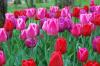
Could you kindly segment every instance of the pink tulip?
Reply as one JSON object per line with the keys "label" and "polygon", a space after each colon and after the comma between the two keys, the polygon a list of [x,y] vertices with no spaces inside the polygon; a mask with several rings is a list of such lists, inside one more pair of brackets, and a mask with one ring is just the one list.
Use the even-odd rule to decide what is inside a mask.
{"label": "pink tulip", "polygon": [[0,66],[3,66],[4,65],[6,61],[5,57],[4,52],[0,50]]}
{"label": "pink tulip", "polygon": [[81,31],[82,27],[81,24],[77,23],[78,24],[75,24],[72,26],[71,33],[73,36],[77,37],[81,36]]}
{"label": "pink tulip", "polygon": [[17,30],[21,30],[25,29],[26,25],[25,20],[22,19],[24,18],[19,18],[17,19],[16,28]]}
{"label": "pink tulip", "polygon": [[0,42],[4,42],[7,41],[7,36],[6,32],[4,28],[0,28]]}
{"label": "pink tulip", "polygon": [[36,15],[36,9],[34,8],[28,8],[30,9],[26,9],[26,13],[27,17],[31,18],[34,17],[35,13]]}
{"label": "pink tulip", "polygon": [[27,30],[25,29],[21,31],[20,38],[21,40],[25,40],[27,37]]}
{"label": "pink tulip", "polygon": [[37,11],[37,15],[36,13],[37,17],[37,18],[41,19],[45,18],[46,12],[47,12],[45,8],[38,8]]}
{"label": "pink tulip", "polygon": [[86,62],[88,58],[88,54],[89,54],[87,49],[85,48],[80,48],[77,53],[77,59],[81,62]]}
{"label": "pink tulip", "polygon": [[32,38],[37,36],[39,33],[39,26],[38,25],[34,23],[30,23],[27,30],[27,36]]}
{"label": "pink tulip", "polygon": [[13,13],[6,13],[5,15],[6,19],[15,18]]}
{"label": "pink tulip", "polygon": [[35,47],[37,43],[37,39],[35,38],[27,38],[25,41],[25,45],[29,48]]}
{"label": "pink tulip", "polygon": [[56,13],[59,11],[59,7],[57,6],[51,6],[50,9],[50,17],[56,17]]}
{"label": "pink tulip", "polygon": [[66,7],[61,10],[61,15],[62,17],[66,17],[70,15],[70,12],[69,7]]}
{"label": "pink tulip", "polygon": [[46,32],[47,32],[48,35],[57,35],[59,31],[59,23],[57,19],[53,18],[50,19],[46,20],[48,21],[45,21],[42,27],[42,29]]}

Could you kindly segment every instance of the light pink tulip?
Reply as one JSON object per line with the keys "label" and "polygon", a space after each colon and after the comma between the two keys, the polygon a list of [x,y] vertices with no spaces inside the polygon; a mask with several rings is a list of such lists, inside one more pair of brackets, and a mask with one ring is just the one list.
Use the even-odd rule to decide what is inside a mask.
{"label": "light pink tulip", "polygon": [[4,42],[7,41],[7,36],[6,32],[4,28],[0,28],[0,42]]}

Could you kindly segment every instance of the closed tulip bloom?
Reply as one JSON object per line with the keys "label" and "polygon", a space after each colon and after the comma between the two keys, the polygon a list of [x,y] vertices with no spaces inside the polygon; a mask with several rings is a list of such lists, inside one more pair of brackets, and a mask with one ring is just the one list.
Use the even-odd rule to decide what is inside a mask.
{"label": "closed tulip bloom", "polygon": [[70,10],[69,7],[66,7],[61,10],[61,15],[62,17],[66,17],[70,14]]}
{"label": "closed tulip bloom", "polygon": [[67,42],[65,38],[57,38],[55,46],[55,51],[59,51],[63,54],[66,53],[67,49]]}
{"label": "closed tulip bloom", "polygon": [[36,61],[35,63],[34,59],[31,59],[27,60],[23,60],[22,62],[22,66],[36,66]]}
{"label": "closed tulip bloom", "polygon": [[100,26],[100,14],[93,14],[92,17],[91,22],[95,25]]}
{"label": "closed tulip bloom", "polygon": [[85,64],[82,66],[100,66],[100,64],[96,61],[90,61],[90,60]]}
{"label": "closed tulip bloom", "polygon": [[25,43],[26,47],[31,48],[35,47],[37,43],[37,38],[27,38],[25,41]]}
{"label": "closed tulip bloom", "polygon": [[27,37],[27,30],[25,29],[21,31],[20,38],[21,40],[25,40]]}
{"label": "closed tulip bloom", "polygon": [[5,16],[6,19],[13,18],[15,17],[13,13],[6,13]]}
{"label": "closed tulip bloom", "polygon": [[38,25],[34,23],[30,23],[27,30],[27,36],[32,38],[38,36],[40,31],[39,26]]}
{"label": "closed tulip bloom", "polygon": [[92,25],[88,23],[86,25],[85,23],[82,27],[82,35],[86,37],[91,35],[92,31]]}
{"label": "closed tulip bloom", "polygon": [[28,8],[30,9],[25,9],[26,11],[26,16],[30,18],[34,17],[36,13],[36,9],[34,8]]}
{"label": "closed tulip bloom", "polygon": [[42,27],[42,29],[46,32],[47,32],[48,35],[57,35],[59,31],[59,24],[57,19],[53,18],[51,19],[47,19],[47,21],[45,21]]}
{"label": "closed tulip bloom", "polygon": [[42,19],[45,18],[46,12],[47,12],[45,8],[39,8],[38,7],[37,12],[36,14],[38,19]]}
{"label": "closed tulip bloom", "polygon": [[89,54],[87,49],[85,48],[79,48],[78,52],[77,53],[77,59],[81,62],[86,62],[88,58],[88,54]]}
{"label": "closed tulip bloom", "polygon": [[0,28],[0,43],[3,42],[7,41],[7,36],[6,32],[4,28]]}
{"label": "closed tulip bloom", "polygon": [[56,52],[53,52],[50,58],[49,66],[64,66],[62,56],[60,52],[54,51]]}
{"label": "closed tulip bloom", "polygon": [[90,0],[90,6],[95,6],[95,0]]}
{"label": "closed tulip bloom", "polygon": [[88,14],[89,8],[89,6],[85,5],[83,8]]}
{"label": "closed tulip bloom", "polygon": [[92,46],[94,50],[100,54],[100,36],[97,36],[93,38],[92,42]]}
{"label": "closed tulip bloom", "polygon": [[50,9],[50,17],[56,17],[56,13],[59,11],[59,7],[57,6],[51,6]]}
{"label": "closed tulip bloom", "polygon": [[6,60],[4,52],[0,50],[0,66],[3,66],[5,64]]}
{"label": "closed tulip bloom", "polygon": [[44,23],[47,19],[48,18],[42,18],[44,19],[40,19],[39,28],[40,26],[41,30]]}
{"label": "closed tulip bloom", "polygon": [[72,12],[73,17],[79,18],[80,14],[80,8],[79,7],[75,7],[73,10],[73,14]]}
{"label": "closed tulip bloom", "polygon": [[76,37],[77,37],[81,36],[82,32],[81,33],[82,25],[78,23],[77,24],[73,24],[71,31],[71,34]]}
{"label": "closed tulip bloom", "polygon": [[26,28],[26,24],[24,19],[23,18],[19,18],[17,19],[16,28],[18,30],[22,30]]}
{"label": "closed tulip bloom", "polygon": [[11,21],[13,20],[6,19],[5,22],[4,27],[6,31],[12,31],[13,30],[15,26],[14,22]]}

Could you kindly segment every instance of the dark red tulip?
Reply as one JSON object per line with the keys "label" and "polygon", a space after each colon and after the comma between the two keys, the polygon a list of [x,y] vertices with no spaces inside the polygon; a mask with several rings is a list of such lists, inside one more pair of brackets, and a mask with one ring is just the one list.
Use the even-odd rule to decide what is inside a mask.
{"label": "dark red tulip", "polygon": [[67,48],[67,42],[65,38],[57,38],[55,46],[55,51],[59,51],[63,54],[66,52]]}
{"label": "dark red tulip", "polygon": [[50,60],[49,66],[64,66],[62,56],[60,52],[55,51],[55,52],[52,53]]}

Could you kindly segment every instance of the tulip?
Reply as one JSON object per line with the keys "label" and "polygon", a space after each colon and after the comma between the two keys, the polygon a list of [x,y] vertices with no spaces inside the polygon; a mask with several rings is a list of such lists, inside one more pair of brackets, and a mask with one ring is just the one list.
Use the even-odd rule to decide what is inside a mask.
{"label": "tulip", "polygon": [[27,30],[25,29],[21,31],[20,38],[21,40],[25,40],[27,37]]}
{"label": "tulip", "polygon": [[30,23],[27,30],[27,36],[32,38],[38,36],[40,31],[39,26],[38,25],[34,23]]}
{"label": "tulip", "polygon": [[35,63],[34,59],[31,59],[27,60],[23,60],[22,62],[22,66],[36,66],[36,61]]}
{"label": "tulip", "polygon": [[65,38],[57,38],[55,46],[55,51],[60,51],[63,55],[67,50],[67,42]]}
{"label": "tulip", "polygon": [[0,66],[3,66],[4,65],[6,61],[4,52],[0,50]]}
{"label": "tulip", "polygon": [[72,15],[77,18],[79,18],[80,14],[80,8],[79,7],[75,7],[73,10],[73,11]]}
{"label": "tulip", "polygon": [[36,9],[34,8],[28,8],[30,9],[25,9],[26,11],[26,16],[30,18],[34,17],[36,13]]}
{"label": "tulip", "polygon": [[10,31],[12,31],[13,30],[15,26],[14,22],[10,21],[12,20],[7,19],[5,22],[4,27],[7,32]]}
{"label": "tulip", "polygon": [[45,18],[46,12],[47,12],[45,8],[38,8],[37,12],[36,16],[37,14],[37,18],[41,19]]}
{"label": "tulip", "polygon": [[61,11],[61,15],[62,17],[66,17],[71,14],[70,13],[69,7],[66,7],[62,9]]}
{"label": "tulip", "polygon": [[76,37],[77,37],[81,36],[82,32],[81,34],[82,25],[78,23],[77,24],[73,24],[71,31],[71,34]]}
{"label": "tulip", "polygon": [[59,24],[57,19],[53,18],[51,19],[47,19],[47,21],[45,21],[42,27],[42,29],[46,32],[47,32],[48,35],[57,35],[59,31]]}
{"label": "tulip", "polygon": [[90,61],[90,60],[85,64],[82,66],[100,66],[100,64],[99,63],[95,61]]}
{"label": "tulip", "polygon": [[88,23],[86,25],[85,23],[82,27],[82,35],[86,37],[86,36],[90,36],[92,32],[92,25]]}
{"label": "tulip", "polygon": [[100,55],[100,36],[97,36],[93,38],[92,45],[93,49],[99,53]]}
{"label": "tulip", "polygon": [[37,43],[37,39],[35,38],[27,38],[25,41],[25,45],[29,48],[35,47]]}
{"label": "tulip", "polygon": [[62,56],[60,52],[54,51],[56,52],[53,52],[50,59],[49,66],[64,66]]}
{"label": "tulip", "polygon": [[56,13],[59,11],[59,7],[57,6],[51,6],[50,9],[50,17],[56,17]]}
{"label": "tulip", "polygon": [[6,13],[5,16],[6,19],[13,18],[15,18],[14,14],[12,13]]}
{"label": "tulip", "polygon": [[88,13],[89,9],[90,8],[86,5],[82,8]]}
{"label": "tulip", "polygon": [[22,30],[26,28],[26,24],[24,19],[23,18],[19,18],[17,19],[16,28],[18,30]]}
{"label": "tulip", "polygon": [[88,58],[88,54],[89,54],[87,49],[85,48],[79,48],[78,52],[77,53],[77,59],[81,62],[86,62]]}
{"label": "tulip", "polygon": [[3,42],[7,41],[7,36],[6,32],[4,28],[0,28],[0,43]]}

